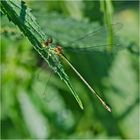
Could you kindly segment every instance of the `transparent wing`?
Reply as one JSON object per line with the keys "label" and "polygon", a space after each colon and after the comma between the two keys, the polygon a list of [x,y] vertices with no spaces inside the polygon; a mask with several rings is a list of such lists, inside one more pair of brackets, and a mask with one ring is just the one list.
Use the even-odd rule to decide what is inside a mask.
{"label": "transparent wing", "polygon": [[[42,26],[48,35],[49,33],[51,38],[52,35],[54,47],[56,44],[60,45],[65,48],[69,47],[78,48],[76,47],[84,48],[94,46],[99,46],[104,45],[104,47],[107,47],[109,45],[115,45],[116,42],[114,40],[111,42],[107,42],[107,38],[111,35],[108,35],[108,29],[104,27],[100,27],[98,23],[90,23],[85,21],[81,22],[73,19],[64,17],[56,14],[53,14],[49,15],[44,15],[37,17],[40,18],[46,19]],[[122,24],[120,23],[116,23],[109,26],[113,29],[114,34],[122,28]],[[47,27],[46,24],[46,20],[47,22]],[[55,36],[55,40],[54,38]]]}
{"label": "transparent wing", "polygon": [[112,42],[110,42],[108,41],[109,37],[108,30],[106,27],[102,27],[91,32],[90,32],[87,34],[71,42],[70,41],[68,46],[64,46],[65,51],[66,50],[77,51],[75,50],[84,51],[89,51],[98,50],[100,51],[106,49],[110,44],[114,49],[114,47],[119,46],[117,38],[115,34],[118,31],[122,28],[122,24],[118,23],[114,24],[111,25],[111,26],[113,30],[113,38]]}
{"label": "transparent wing", "polygon": [[71,47],[64,48],[64,51],[68,52],[81,53],[86,53],[101,52],[107,52],[108,51],[107,48],[108,50],[107,46],[109,45],[112,46],[113,46],[112,51],[111,49],[111,53],[115,53],[123,49],[129,49],[126,47],[121,46],[121,44],[108,44],[108,45],[103,45],[97,46],[94,45],[94,46],[84,48],[78,47],[73,48]]}

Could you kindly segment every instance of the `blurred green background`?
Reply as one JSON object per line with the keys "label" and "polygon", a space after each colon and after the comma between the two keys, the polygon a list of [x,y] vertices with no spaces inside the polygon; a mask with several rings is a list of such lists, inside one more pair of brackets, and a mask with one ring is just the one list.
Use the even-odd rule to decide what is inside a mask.
{"label": "blurred green background", "polygon": [[105,23],[120,23],[124,25],[120,30],[118,35],[121,45],[130,48],[128,49],[123,49],[117,53],[110,55],[109,53],[95,52],[87,54],[85,53],[67,53],[67,57],[76,68],[83,76],[94,88],[109,104],[112,108],[112,113],[107,112],[65,62],[63,64],[65,65],[65,69],[71,80],[73,86],[82,100],[84,105],[84,110],[80,109],[77,103],[67,87],[55,73],[51,70],[47,64],[33,48],[33,47],[26,37],[21,33],[17,26],[8,21],[7,17],[1,14],[1,76],[2,82],[1,91],[1,139],[15,139],[36,138],[73,139],[79,138],[88,139],[86,138],[95,139],[139,139],[139,93],[138,95],[139,77],[138,75],[139,71],[139,60],[138,46],[139,42],[138,29],[139,26],[138,21],[138,1],[111,1],[106,1],[26,1],[26,5],[32,9],[32,12],[43,31],[57,38],[61,41],[73,40],[76,37],[70,36],[72,32],[77,37],[82,31],[91,30],[92,32],[91,24],[98,25],[105,25]]}

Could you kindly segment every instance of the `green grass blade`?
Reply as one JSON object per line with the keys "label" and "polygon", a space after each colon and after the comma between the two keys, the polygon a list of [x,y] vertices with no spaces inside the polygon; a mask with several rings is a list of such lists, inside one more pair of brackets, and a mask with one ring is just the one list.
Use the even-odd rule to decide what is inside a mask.
{"label": "green grass blade", "polygon": [[[25,4],[25,2],[18,0],[20,1],[14,0],[9,0],[7,1],[1,1],[0,6],[1,4],[1,9],[6,16],[7,14],[8,19],[18,26],[19,28],[29,40],[32,44],[34,48],[45,60],[54,71],[58,74],[61,79],[62,80],[64,81],[71,91],[73,95],[77,101],[80,107],[83,109],[83,106],[81,101],[77,94],[75,92],[72,86],[68,76],[65,72],[63,66],[60,61],[57,55],[52,52],[48,52],[47,50],[42,49],[42,45],[41,43],[46,40],[49,36],[43,33],[40,27],[37,23],[35,17],[30,13],[31,9],[27,8],[27,7]],[[48,59],[48,55],[51,53],[50,57]]]}

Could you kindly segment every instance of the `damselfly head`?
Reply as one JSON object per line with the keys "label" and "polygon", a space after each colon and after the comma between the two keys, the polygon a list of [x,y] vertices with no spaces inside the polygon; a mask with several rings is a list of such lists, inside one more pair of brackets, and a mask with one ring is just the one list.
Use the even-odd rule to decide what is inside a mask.
{"label": "damselfly head", "polygon": [[47,46],[53,42],[52,38],[48,38],[47,41],[44,42],[44,45]]}
{"label": "damselfly head", "polygon": [[52,38],[49,38],[47,39],[48,43],[52,43],[53,42]]}

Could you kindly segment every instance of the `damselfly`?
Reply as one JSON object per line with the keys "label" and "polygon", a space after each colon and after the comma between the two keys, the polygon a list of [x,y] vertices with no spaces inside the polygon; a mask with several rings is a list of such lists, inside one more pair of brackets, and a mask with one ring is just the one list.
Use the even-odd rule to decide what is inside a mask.
{"label": "damselfly", "polygon": [[[90,51],[95,49],[96,50],[105,50],[106,47],[110,45],[114,45],[112,46],[119,45],[115,43],[104,43],[108,41],[106,39],[107,35],[107,29],[103,27],[99,29],[86,35],[86,36],[80,38],[75,41],[70,43],[70,44],[72,47],[64,47],[60,45],[53,43],[53,42],[52,38],[48,38],[47,41],[43,42],[43,47],[51,51],[53,51],[53,54],[55,54],[59,56],[61,58],[67,62],[67,63],[79,77],[86,85],[93,94],[95,95],[105,108],[106,109],[110,112],[111,112],[111,109],[105,102],[95,91],[90,85],[76,69],[67,58],[65,55],[63,50],[65,49],[70,50],[78,50],[78,52],[83,51]],[[112,29],[117,29],[117,30],[121,28],[121,24],[115,24],[111,26],[114,28]],[[73,45],[75,42],[80,42],[80,47],[76,48],[73,47]],[[93,45],[91,45],[91,42],[96,43]],[[103,39],[105,41],[103,41],[99,39]],[[103,38],[100,37],[102,36]]]}

